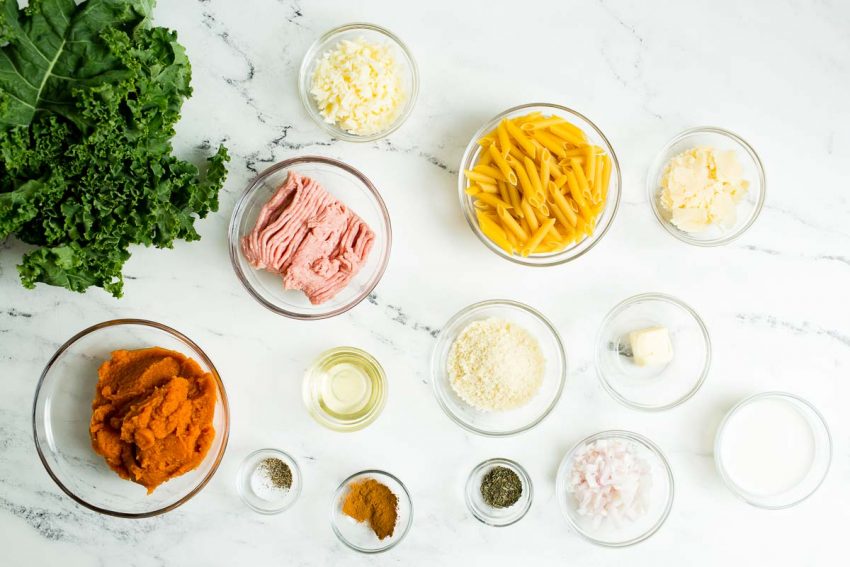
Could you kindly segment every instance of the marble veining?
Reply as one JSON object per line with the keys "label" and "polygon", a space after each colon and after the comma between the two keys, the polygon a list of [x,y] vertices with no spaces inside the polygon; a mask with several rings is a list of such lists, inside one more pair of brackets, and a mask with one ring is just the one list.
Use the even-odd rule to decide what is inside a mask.
{"label": "marble veining", "polygon": [[[520,4],[485,1],[420,3],[269,0],[160,0],[154,21],[176,30],[192,62],[194,95],[185,105],[175,141],[176,153],[199,164],[223,142],[232,156],[219,211],[198,224],[201,242],[176,244],[174,250],[135,249],[125,269],[126,296],[119,301],[96,289],[81,295],[50,287],[23,290],[14,267],[29,247],[10,238],[0,248],[0,564],[85,566],[302,565],[553,565],[836,565],[844,563],[846,527],[850,522],[850,379],[850,199],[847,192],[850,157],[850,5],[840,0],[759,2],[645,2],[528,0]],[[173,326],[195,340],[212,358],[227,385],[233,425],[228,449],[217,475],[199,495],[167,515],[136,521],[101,516],[74,503],[44,472],[31,439],[32,399],[41,369],[59,345],[87,325],[123,317],[149,318]],[[346,315],[313,324],[287,320],[266,310],[245,293],[229,266],[226,230],[234,204],[254,175],[280,160],[309,154],[341,159],[362,171],[379,188],[393,219],[393,252],[386,274],[372,294]],[[623,182],[621,207],[611,230],[593,251],[572,264],[541,270],[510,265],[484,248],[467,226],[457,204],[457,167],[470,137],[487,119],[510,106],[535,101],[558,102],[588,115],[610,139],[620,163]],[[441,328],[452,315],[470,303],[500,297],[526,302],[546,314],[563,336],[570,366],[564,393],[554,412],[535,429],[512,439],[484,439],[461,430],[443,414],[432,395],[429,357]],[[361,144],[334,141],[307,116],[296,90],[301,57],[320,33],[351,21],[372,21],[392,29],[412,48],[422,74],[419,100],[406,124],[383,141]],[[727,128],[743,136],[759,153],[767,171],[767,199],[761,217],[741,239],[719,249],[700,249],[679,243],[659,227],[646,200],[645,175],[658,150],[682,129],[706,124]],[[826,417],[835,441],[833,468],[820,492],[791,511],[765,512],[740,503],[724,488],[713,467],[713,435],[724,412],[743,396],[766,390],[788,390],[812,401]],[[566,449],[587,435],[611,428],[633,429],[658,443],[671,462],[676,482],[676,501],[666,525],[647,542],[627,550],[605,550],[590,545],[568,530],[554,497],[554,473]],[[594,336],[607,310],[629,295],[652,291],[675,294],[700,312],[712,336],[712,369],[703,389],[683,406],[660,414],[640,414],[617,404],[599,386],[594,365]],[[302,408],[301,374],[321,351],[344,344],[364,348],[381,362],[389,376],[389,399],[381,418],[361,433],[343,435],[320,428]],[[397,549],[374,558],[354,554],[337,541],[327,521],[331,495],[341,479],[364,468],[383,468],[402,478],[412,493],[416,515],[409,537]],[[516,459],[530,472],[536,497],[528,516],[510,529],[487,528],[468,514],[461,495],[466,474],[481,460],[499,456]],[[280,447],[295,456],[304,471],[304,490],[296,506],[280,516],[260,517],[241,504],[234,486],[240,459],[260,447]]]}

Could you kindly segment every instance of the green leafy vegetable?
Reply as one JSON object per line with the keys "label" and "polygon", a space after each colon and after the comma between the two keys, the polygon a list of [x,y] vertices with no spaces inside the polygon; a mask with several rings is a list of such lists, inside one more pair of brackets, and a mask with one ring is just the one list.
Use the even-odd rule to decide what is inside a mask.
{"label": "green leafy vegetable", "polygon": [[194,220],[218,209],[218,193],[226,175],[225,163],[229,158],[223,146],[210,159],[205,179],[200,179],[196,166],[172,156],[171,140],[183,101],[191,95],[189,62],[173,31],[147,25],[154,0],[89,0],[77,6],[73,0],[31,0],[29,7],[19,11],[16,0],[0,0],[0,181],[0,241],[11,235],[39,247],[25,255],[19,269],[23,285],[31,289],[39,281],[79,291],[98,285],[120,298],[123,284],[122,270],[132,243],[171,248],[175,239],[198,240]]}

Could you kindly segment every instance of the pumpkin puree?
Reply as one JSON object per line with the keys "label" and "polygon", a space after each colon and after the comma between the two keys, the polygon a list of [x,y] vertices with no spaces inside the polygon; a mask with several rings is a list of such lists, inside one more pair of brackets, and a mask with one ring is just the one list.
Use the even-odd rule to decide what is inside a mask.
{"label": "pumpkin puree", "polygon": [[216,434],[212,423],[217,395],[215,382],[211,374],[203,371],[196,361],[178,352],[155,347],[146,349],[113,351],[111,359],[100,365],[90,427],[93,449],[105,458],[109,466],[123,478],[131,480],[146,487],[149,495],[163,482],[192,470],[202,462]]}

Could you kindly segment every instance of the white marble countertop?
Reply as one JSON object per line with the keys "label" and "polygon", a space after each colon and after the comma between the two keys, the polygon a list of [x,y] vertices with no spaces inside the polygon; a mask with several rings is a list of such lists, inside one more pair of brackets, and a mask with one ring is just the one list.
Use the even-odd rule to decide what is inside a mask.
{"label": "white marble countertop", "polygon": [[[219,213],[198,224],[204,240],[165,251],[137,248],[127,266],[126,297],[117,301],[98,289],[79,295],[45,285],[32,292],[20,287],[15,268],[23,248],[13,240],[0,245],[0,545],[4,565],[263,565],[468,564],[511,565],[526,563],[583,565],[824,565],[841,563],[850,512],[850,335],[850,133],[850,5],[834,1],[682,2],[429,2],[402,9],[397,2],[185,0],[159,3],[154,22],[176,29],[192,60],[194,96],[186,103],[175,146],[180,155],[200,160],[204,143],[226,142],[233,155]],[[231,402],[232,430],[226,456],[213,481],[190,502],[163,517],[134,521],[100,516],[75,504],[54,485],[38,461],[31,434],[31,400],[42,367],[61,342],[90,324],[117,317],[145,317],[174,326],[202,345],[223,375]],[[362,169],[383,193],[394,223],[393,256],[373,298],[337,319],[313,323],[292,321],[267,312],[241,289],[227,257],[225,229],[236,197],[254,173],[278,160],[304,154],[332,155]],[[586,113],[610,137],[623,169],[623,202],[611,231],[590,254],[571,264],[542,270],[513,266],[485,249],[465,224],[456,197],[456,168],[465,145],[482,122],[511,105],[534,101],[555,101]],[[547,420],[530,432],[506,439],[487,439],[464,432],[444,415],[433,398],[428,369],[433,331],[466,304],[497,296],[527,302],[549,316],[563,335],[571,365],[563,397]],[[301,56],[318,34],[348,21],[374,21],[401,35],[418,59],[423,84],[411,119],[387,140],[361,145],[333,141],[304,113],[294,85]],[[687,127],[706,124],[730,128],[758,150],[767,170],[767,201],[762,216],[743,238],[725,247],[704,250],[677,242],[656,223],[645,198],[644,179],[648,165],[665,141]],[[799,506],[779,513],[755,509],[733,498],[715,473],[711,446],[718,420],[736,399],[772,388],[794,392],[812,401],[825,414],[834,435],[834,463],[821,491]],[[599,386],[592,363],[592,340],[605,312],[622,299],[647,290],[678,295],[703,315],[714,342],[711,376],[696,397],[672,411],[647,415],[619,406]],[[595,547],[569,531],[554,499],[554,470],[567,448],[588,434],[613,427],[641,432],[663,447],[675,472],[676,498],[669,520],[657,534],[640,545],[618,551]],[[373,352],[388,371],[391,395],[379,421],[360,433],[340,434],[321,428],[306,412],[299,397],[302,372],[321,350],[344,343]],[[412,531],[399,547],[376,558],[357,555],[337,541],[327,521],[331,491],[350,473],[369,467],[388,469],[407,483],[417,510]],[[473,465],[494,455],[517,459],[535,481],[535,503],[526,519],[506,529],[485,528],[467,512],[462,497],[463,480]],[[248,451],[267,446],[284,448],[298,459],[305,475],[304,491],[294,509],[265,518],[244,507],[235,491],[235,470]]]}

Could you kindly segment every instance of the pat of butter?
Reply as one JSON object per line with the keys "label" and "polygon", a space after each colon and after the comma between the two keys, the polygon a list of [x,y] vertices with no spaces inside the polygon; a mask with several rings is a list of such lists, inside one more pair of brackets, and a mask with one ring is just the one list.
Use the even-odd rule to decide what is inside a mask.
{"label": "pat of butter", "polygon": [[658,326],[633,331],[629,333],[629,340],[635,363],[640,366],[659,366],[669,363],[673,358],[673,349],[668,330],[664,327]]}

